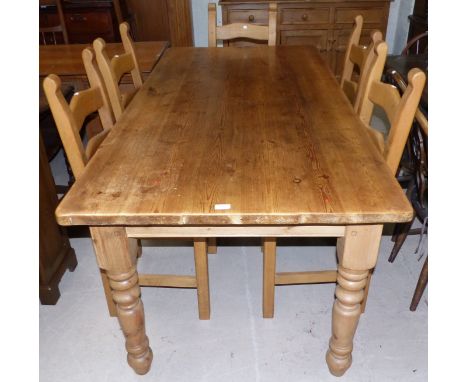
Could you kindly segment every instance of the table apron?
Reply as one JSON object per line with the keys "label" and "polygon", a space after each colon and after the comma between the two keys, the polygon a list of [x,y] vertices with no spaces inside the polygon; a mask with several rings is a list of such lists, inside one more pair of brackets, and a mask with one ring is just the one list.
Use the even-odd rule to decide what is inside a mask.
{"label": "table apron", "polygon": [[183,226],[163,226],[141,227],[126,227],[126,232],[128,237],[137,238],[151,238],[192,237],[201,237],[205,238],[210,237],[345,237],[345,226],[282,226],[275,225],[275,226]]}

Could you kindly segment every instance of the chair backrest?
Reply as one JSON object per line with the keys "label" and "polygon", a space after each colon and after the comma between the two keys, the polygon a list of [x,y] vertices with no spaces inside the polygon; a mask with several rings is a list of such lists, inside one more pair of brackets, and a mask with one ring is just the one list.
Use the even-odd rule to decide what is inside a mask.
{"label": "chair backrest", "polygon": [[[121,27],[122,38],[124,45],[125,53],[113,56],[111,60],[106,50],[106,43],[101,37],[94,40],[93,45],[96,55],[97,62],[105,84],[116,120],[118,120],[135,93],[135,92],[126,94],[122,93],[119,87],[119,83],[124,74],[131,73],[135,91],[139,89],[143,83],[141,75],[134,51],[132,42],[128,33],[128,24],[122,22]],[[122,26],[123,23],[127,25]]]}
{"label": "chair backrest", "polygon": [[[358,94],[363,94],[358,90],[362,85],[362,81],[370,67],[369,63],[371,58],[369,54],[377,43],[383,40],[382,33],[378,30],[371,31],[371,41],[369,46],[365,46],[359,45],[362,27],[363,19],[361,15],[357,15],[355,19],[354,27],[348,43],[345,55],[342,74],[340,81],[340,86],[353,106],[359,103]],[[353,76],[354,70],[356,66],[359,68],[359,77],[358,82],[354,81]]]}
{"label": "chair backrest", "polygon": [[[68,33],[66,27],[65,21],[62,4],[62,0],[57,0],[56,2],[58,17],[59,15],[59,24],[55,26],[39,28],[40,37],[43,45],[48,45],[51,41],[55,45],[57,45],[57,41],[56,34],[62,34],[64,45],[69,43],[68,37]],[[47,38],[48,35],[52,36],[52,41]]]}
{"label": "chair backrest", "polygon": [[229,40],[239,38],[246,38],[256,40],[261,40],[268,41],[269,46],[276,46],[277,3],[270,3],[269,8],[269,26],[264,26],[246,23],[233,23],[221,26],[217,26],[217,22],[216,3],[208,3],[208,47],[217,47],[217,40]]}
{"label": "chair backrest", "polygon": [[[383,135],[370,127],[370,132],[375,142],[382,152],[387,164],[393,173],[397,171],[402,154],[420,101],[426,78],[424,72],[414,67],[408,74],[408,85],[402,96],[395,86],[380,81],[380,78],[371,80],[368,90],[364,95],[366,99],[373,104],[380,106],[385,112],[390,123],[390,129],[386,140],[384,140]],[[369,127],[369,119],[367,115],[359,115]]]}
{"label": "chair backrest", "polygon": [[125,53],[129,53],[132,57],[134,65],[134,69],[130,72],[134,83],[136,87],[141,87],[143,83],[140,67],[136,56],[134,43],[133,39],[130,34],[130,25],[126,22],[122,22],[119,26],[120,35],[124,48]]}
{"label": "chair backrest", "polygon": [[388,45],[383,41],[376,43],[373,50],[369,50],[366,65],[364,69],[361,81],[361,85],[358,90],[357,101],[354,105],[354,109],[365,123],[369,124],[373,111],[374,104],[370,101],[369,96],[370,88],[374,82],[380,81],[386,61]]}
{"label": "chair backrest", "polygon": [[[92,50],[87,47],[82,54],[85,67],[91,86],[92,87],[74,94],[69,105],[61,91],[61,80],[57,75],[51,74],[44,79],[43,85],[45,94],[48,102],[74,175],[77,180],[80,177],[86,165],[108,133],[112,127],[114,119],[112,115],[109,102],[106,95],[102,80],[99,74]],[[87,141],[88,142],[86,149],[81,140],[80,132],[87,117],[98,110],[104,130]]]}

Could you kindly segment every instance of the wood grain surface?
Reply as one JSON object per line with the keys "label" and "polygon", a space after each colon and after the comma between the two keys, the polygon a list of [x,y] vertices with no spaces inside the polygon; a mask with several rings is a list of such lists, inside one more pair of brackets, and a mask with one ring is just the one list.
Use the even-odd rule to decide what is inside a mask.
{"label": "wood grain surface", "polygon": [[[60,76],[71,75],[86,75],[81,56],[83,50],[87,47],[91,47],[91,44],[71,44],[67,45],[39,45],[39,76],[46,76],[53,73]],[[145,42],[135,42],[135,51],[142,72],[150,72],[159,59],[168,45],[168,41],[149,41]],[[108,43],[107,47],[110,57],[115,55],[124,53],[124,48],[122,43]]]}
{"label": "wood grain surface", "polygon": [[[411,206],[387,165],[331,73],[314,47],[270,46],[246,48],[169,48],[141,89],[89,163],[85,171],[64,198],[56,212],[59,223],[65,225],[224,225],[371,224],[409,221],[413,214]],[[230,209],[216,209],[221,203]]]}

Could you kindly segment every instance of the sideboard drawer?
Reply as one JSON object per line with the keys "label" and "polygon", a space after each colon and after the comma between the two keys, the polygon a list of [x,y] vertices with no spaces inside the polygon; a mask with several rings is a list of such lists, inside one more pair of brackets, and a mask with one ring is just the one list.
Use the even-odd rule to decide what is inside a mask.
{"label": "sideboard drawer", "polygon": [[330,8],[325,7],[323,8],[285,8],[281,9],[280,23],[281,25],[308,24],[328,24],[330,17]]}
{"label": "sideboard drawer", "polygon": [[335,13],[335,23],[345,23],[354,24],[354,18],[358,15],[362,15],[365,24],[385,24],[385,19],[386,13],[383,8],[372,8],[336,8]]}
{"label": "sideboard drawer", "polygon": [[228,23],[248,23],[268,25],[268,11],[259,9],[248,10],[240,9],[230,9],[227,14],[228,16]]}

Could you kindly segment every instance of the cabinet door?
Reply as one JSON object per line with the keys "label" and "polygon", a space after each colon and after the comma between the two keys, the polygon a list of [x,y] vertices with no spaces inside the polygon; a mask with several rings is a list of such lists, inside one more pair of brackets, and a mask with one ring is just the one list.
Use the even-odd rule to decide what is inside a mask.
{"label": "cabinet door", "polygon": [[329,57],[330,58],[329,52],[330,40],[329,36],[330,32],[326,29],[321,29],[315,30],[287,30],[281,31],[280,40],[280,45],[311,45],[316,47],[319,51],[324,60],[330,65]]}

